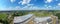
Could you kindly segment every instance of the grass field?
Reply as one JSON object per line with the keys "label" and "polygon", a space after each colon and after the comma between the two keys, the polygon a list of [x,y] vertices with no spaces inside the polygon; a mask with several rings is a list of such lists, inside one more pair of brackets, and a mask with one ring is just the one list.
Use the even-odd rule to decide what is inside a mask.
{"label": "grass field", "polygon": [[5,20],[7,19],[7,14],[5,13],[0,13],[0,19]]}

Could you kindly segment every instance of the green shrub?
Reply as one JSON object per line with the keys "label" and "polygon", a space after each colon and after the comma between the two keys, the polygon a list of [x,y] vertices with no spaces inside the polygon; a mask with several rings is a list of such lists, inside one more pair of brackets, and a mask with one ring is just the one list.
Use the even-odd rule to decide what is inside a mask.
{"label": "green shrub", "polygon": [[57,13],[56,15],[58,18],[59,20],[60,18],[60,13]]}
{"label": "green shrub", "polygon": [[0,13],[0,22],[4,24],[8,24],[7,18],[8,20],[7,15],[6,13]]}

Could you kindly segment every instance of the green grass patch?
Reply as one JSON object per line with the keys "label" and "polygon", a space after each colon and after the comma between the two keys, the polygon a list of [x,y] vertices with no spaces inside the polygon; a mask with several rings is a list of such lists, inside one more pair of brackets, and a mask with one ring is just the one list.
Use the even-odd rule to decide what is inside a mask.
{"label": "green grass patch", "polygon": [[29,12],[35,15],[37,17],[44,17],[49,16],[53,13],[45,12]]}
{"label": "green grass patch", "polygon": [[5,20],[6,20],[7,16],[8,15],[4,13],[0,13],[0,19]]}

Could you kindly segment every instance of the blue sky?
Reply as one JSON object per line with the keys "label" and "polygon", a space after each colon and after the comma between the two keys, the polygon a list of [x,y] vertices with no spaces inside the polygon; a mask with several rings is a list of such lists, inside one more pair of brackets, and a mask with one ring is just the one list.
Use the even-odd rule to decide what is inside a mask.
{"label": "blue sky", "polygon": [[60,0],[0,0],[0,10],[60,10]]}

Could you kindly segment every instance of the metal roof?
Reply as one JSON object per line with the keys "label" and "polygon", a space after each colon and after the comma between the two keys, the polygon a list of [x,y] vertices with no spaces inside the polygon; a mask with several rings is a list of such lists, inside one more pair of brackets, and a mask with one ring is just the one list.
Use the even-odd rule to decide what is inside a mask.
{"label": "metal roof", "polygon": [[42,22],[46,21],[52,17],[37,17],[33,20],[37,22]]}
{"label": "metal roof", "polygon": [[22,16],[14,17],[14,21],[13,22],[15,23],[19,23],[25,21],[31,17],[33,16],[33,14],[30,14]]}

